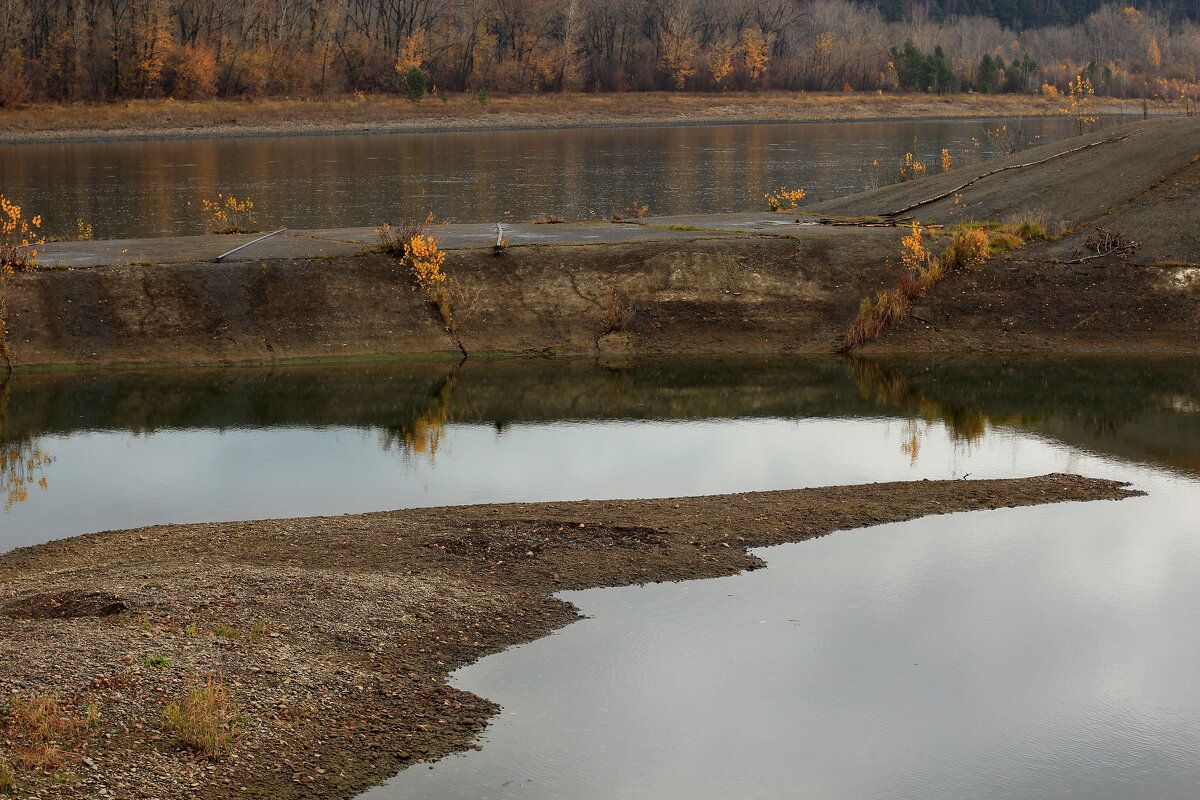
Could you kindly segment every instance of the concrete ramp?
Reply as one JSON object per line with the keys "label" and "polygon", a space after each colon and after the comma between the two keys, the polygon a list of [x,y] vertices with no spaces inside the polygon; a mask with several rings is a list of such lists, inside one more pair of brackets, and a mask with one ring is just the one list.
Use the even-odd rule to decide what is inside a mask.
{"label": "concrete ramp", "polygon": [[[1174,118],[1129,123],[1029,149],[1001,159],[806,206],[804,212],[849,216],[911,217],[924,222],[948,223],[973,220],[1003,220],[1027,214],[1043,215],[1051,222],[1064,221],[1073,227],[1094,222],[1108,213],[1116,223],[1122,208],[1190,169],[1195,172],[1194,160],[1200,155],[1200,119]],[[1195,216],[1200,196],[1194,191],[1173,199],[1169,214],[1142,213],[1127,220],[1150,230],[1140,232],[1158,240],[1158,230],[1178,236],[1177,220]],[[1138,238],[1139,231],[1130,230],[1128,234]],[[954,204],[955,195],[961,195],[959,205]]]}

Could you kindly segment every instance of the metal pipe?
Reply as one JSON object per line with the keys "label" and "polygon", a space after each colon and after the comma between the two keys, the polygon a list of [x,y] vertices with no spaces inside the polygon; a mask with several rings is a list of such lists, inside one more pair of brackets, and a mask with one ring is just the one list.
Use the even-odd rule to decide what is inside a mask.
{"label": "metal pipe", "polygon": [[228,256],[265,239],[287,230],[288,228],[284,227],[266,234],[220,255],[215,258],[215,262],[220,262]]}

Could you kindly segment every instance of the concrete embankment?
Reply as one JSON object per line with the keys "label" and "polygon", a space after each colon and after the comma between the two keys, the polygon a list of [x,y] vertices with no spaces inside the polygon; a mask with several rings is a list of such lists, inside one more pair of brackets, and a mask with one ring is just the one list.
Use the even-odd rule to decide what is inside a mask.
{"label": "concrete embankment", "polygon": [[[1033,244],[951,276],[922,299],[911,320],[867,347],[878,352],[941,351],[1200,352],[1200,120],[1142,122],[1045,145],[1002,159],[814,205],[793,214],[750,213],[634,220],[629,223],[506,225],[504,256],[493,256],[496,225],[451,225],[440,229],[461,343],[471,353],[826,353],[832,350],[864,297],[892,283],[905,220],[941,225],[1035,217],[1073,232],[1057,241]],[[171,363],[191,364],[458,352],[435,305],[417,291],[400,263],[385,254],[361,254],[378,240],[372,228],[283,232],[215,264],[215,256],[254,239],[253,235],[47,245],[42,263],[63,267],[19,274],[6,282],[9,349],[13,367]],[[1088,238],[1101,226],[1141,243],[1132,256],[1093,253]],[[900,227],[854,227],[848,218],[869,215]]]}

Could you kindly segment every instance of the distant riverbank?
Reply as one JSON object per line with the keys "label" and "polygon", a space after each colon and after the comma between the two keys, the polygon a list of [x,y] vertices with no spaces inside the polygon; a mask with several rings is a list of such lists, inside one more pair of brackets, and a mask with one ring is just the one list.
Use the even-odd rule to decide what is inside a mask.
{"label": "distant riverbank", "polygon": [[[352,133],[445,132],[467,130],[555,129],[881,119],[997,117],[1051,115],[1065,111],[1066,99],[1020,95],[959,95],[778,92],[713,94],[656,92],[611,94],[563,93],[494,97],[480,103],[474,95],[432,96],[417,104],[396,96],[349,96],[315,99],[220,100],[195,101],[141,100],[106,104],[33,105],[0,113],[0,144],[121,140],[310,135]],[[1106,99],[1097,102],[1098,113],[1142,115],[1142,101]],[[1150,106],[1151,113],[1172,113],[1174,109],[1159,102]]]}

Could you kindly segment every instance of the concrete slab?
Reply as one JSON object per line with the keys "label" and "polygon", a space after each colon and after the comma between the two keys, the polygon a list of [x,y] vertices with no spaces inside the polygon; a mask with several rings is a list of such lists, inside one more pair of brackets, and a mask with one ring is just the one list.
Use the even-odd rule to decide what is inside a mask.
{"label": "concrete slab", "polygon": [[[256,242],[227,257],[225,261],[353,255],[379,242],[374,226],[309,230],[288,230],[257,242],[263,234],[208,235],[129,240],[79,241],[47,243],[39,252],[39,262],[44,265],[78,268],[142,262],[155,263],[181,263],[209,261],[240,246]],[[510,245],[624,243],[698,238],[695,231],[673,230],[666,226],[606,222],[553,224],[501,223],[505,241]],[[432,227],[431,231],[444,249],[489,248],[496,242],[496,224],[452,224]],[[718,221],[709,227],[715,236],[737,228]]]}

